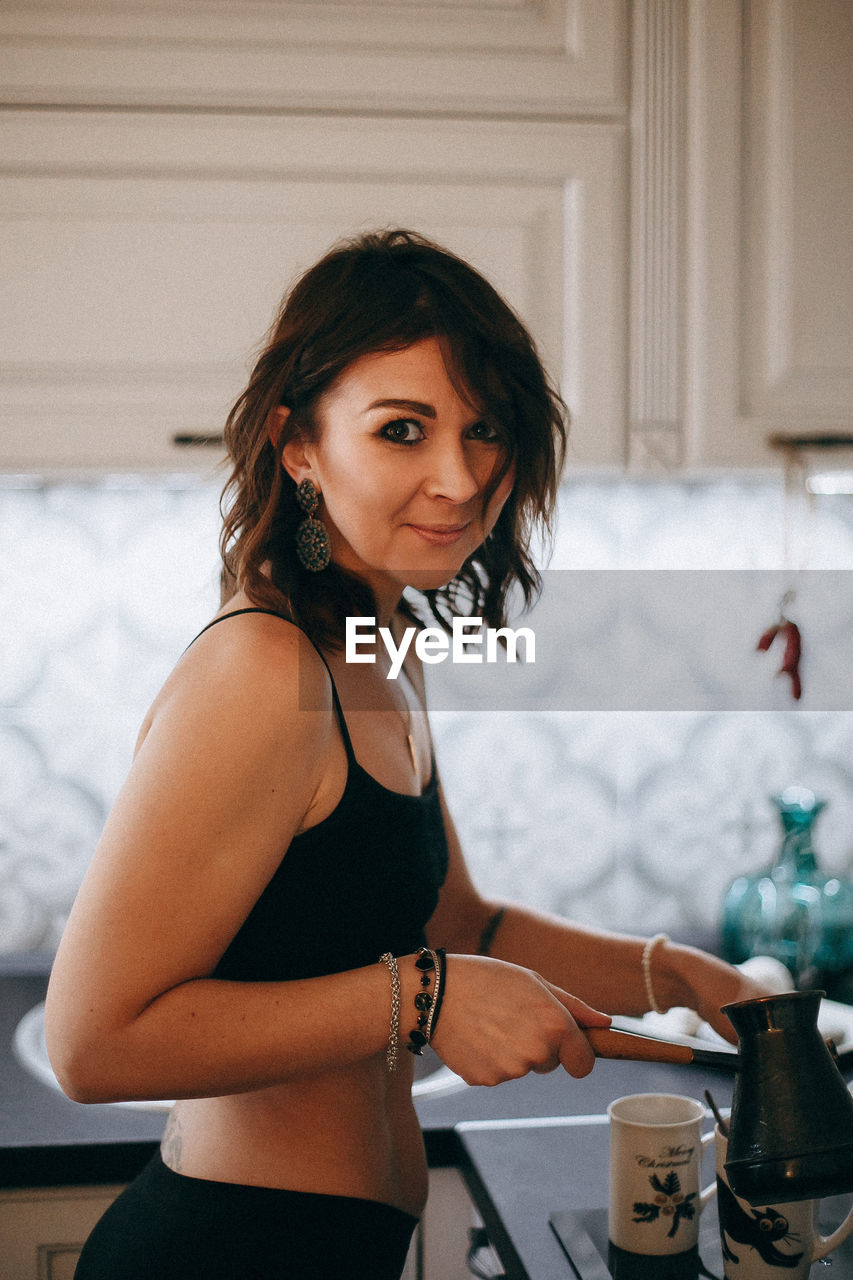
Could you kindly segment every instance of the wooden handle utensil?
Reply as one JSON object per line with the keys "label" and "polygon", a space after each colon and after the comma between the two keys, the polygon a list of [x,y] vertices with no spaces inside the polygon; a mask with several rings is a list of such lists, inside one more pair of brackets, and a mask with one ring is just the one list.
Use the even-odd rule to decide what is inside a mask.
{"label": "wooden handle utensil", "polygon": [[602,1058],[679,1064],[684,1065],[694,1064],[730,1072],[738,1069],[739,1059],[737,1052],[696,1048],[687,1045],[607,1028],[585,1028],[584,1032],[592,1047],[596,1056]]}

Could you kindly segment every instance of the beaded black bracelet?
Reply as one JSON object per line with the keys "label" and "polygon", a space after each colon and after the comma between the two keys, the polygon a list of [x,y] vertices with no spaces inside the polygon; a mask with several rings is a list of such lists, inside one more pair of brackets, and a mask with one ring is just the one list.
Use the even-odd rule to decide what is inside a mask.
{"label": "beaded black bracelet", "polygon": [[[415,1000],[417,1026],[409,1032],[409,1038],[406,1048],[415,1055],[422,1056],[424,1047],[429,1043],[436,1015],[436,1006],[440,1004],[443,983],[442,979],[444,967],[438,953],[422,946],[418,951],[415,963],[421,974],[420,980],[423,990],[417,993]],[[426,990],[433,984],[433,991]]]}

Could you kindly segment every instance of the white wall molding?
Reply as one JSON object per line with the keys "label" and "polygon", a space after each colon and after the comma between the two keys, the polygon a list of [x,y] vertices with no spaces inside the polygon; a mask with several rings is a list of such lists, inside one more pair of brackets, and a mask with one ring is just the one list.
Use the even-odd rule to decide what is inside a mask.
{"label": "white wall molding", "polygon": [[333,0],[329,3],[199,0],[192,4],[137,4],[124,0],[78,0],[73,5],[19,0],[0,10],[0,79],[3,101],[24,105],[168,106],[353,111],[361,110],[615,116],[623,111],[627,89],[625,0],[428,0],[414,5],[386,0]]}
{"label": "white wall molding", "polygon": [[682,381],[684,264],[684,146],[686,82],[686,11],[683,0],[635,0],[633,19],[633,61],[631,127],[631,241],[630,300],[629,461],[633,471],[677,469],[683,458]]}

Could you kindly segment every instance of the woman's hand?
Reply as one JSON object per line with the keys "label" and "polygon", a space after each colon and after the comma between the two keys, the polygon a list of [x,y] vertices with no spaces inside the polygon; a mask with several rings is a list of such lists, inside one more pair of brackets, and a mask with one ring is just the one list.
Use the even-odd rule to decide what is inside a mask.
{"label": "woman's hand", "polygon": [[738,969],[717,957],[698,949],[666,941],[658,944],[653,953],[653,984],[656,992],[666,992],[667,1004],[671,1007],[676,1005],[691,1008],[718,1033],[732,1044],[738,1039],[726,1014],[721,1013],[722,1006],[740,1001],[758,998],[773,994],[772,990],[748,977]]}
{"label": "woman's hand", "polygon": [[594,1054],[581,1028],[609,1026],[610,1018],[526,968],[487,957],[454,954],[448,957],[446,987],[440,1018],[432,1043],[443,1062],[470,1084],[493,1085],[534,1072],[546,1073],[562,1065],[574,1078],[588,1075],[594,1064]]}

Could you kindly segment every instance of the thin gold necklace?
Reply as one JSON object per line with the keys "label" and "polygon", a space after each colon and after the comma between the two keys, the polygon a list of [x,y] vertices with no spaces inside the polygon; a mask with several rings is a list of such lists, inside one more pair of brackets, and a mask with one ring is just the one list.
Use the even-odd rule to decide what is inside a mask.
{"label": "thin gold necklace", "polygon": [[[413,725],[412,708],[405,691],[400,689],[406,704],[406,713],[395,705],[394,710],[400,715],[403,725],[410,759],[416,782],[420,790],[421,783],[421,775],[413,735]],[[409,680],[408,673],[404,671],[405,678]]]}
{"label": "thin gold necklace", "polygon": [[398,707],[394,708],[402,719],[410,760],[417,784],[420,788],[421,775],[414,741],[412,707],[404,689],[400,689],[406,705],[405,713]]}
{"label": "thin gold necklace", "polygon": [[400,713],[403,717],[407,743],[412,766],[417,784],[420,788],[420,770],[413,737],[413,731],[412,710],[407,698],[407,714]]}

